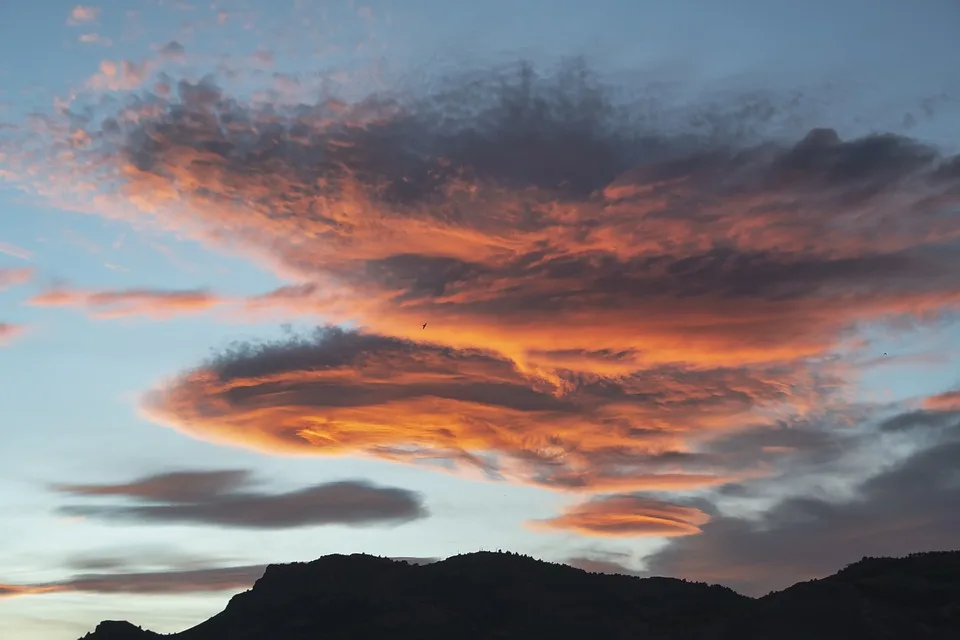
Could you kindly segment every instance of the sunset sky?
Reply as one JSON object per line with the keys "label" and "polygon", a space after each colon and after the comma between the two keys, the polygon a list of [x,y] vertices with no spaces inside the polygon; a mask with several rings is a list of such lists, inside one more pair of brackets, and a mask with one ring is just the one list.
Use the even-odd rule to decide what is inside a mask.
{"label": "sunset sky", "polygon": [[27,640],[78,638],[103,619],[125,619],[156,631],[175,632],[207,618],[258,578],[264,564],[356,552],[428,560],[481,549],[505,549],[594,570],[675,576],[722,583],[753,596],[827,574],[861,557],[953,548],[960,537],[960,161],[960,6],[951,0],[728,0],[486,0],[104,1],[92,6],[45,0],[0,3],[0,405],[0,637]]}

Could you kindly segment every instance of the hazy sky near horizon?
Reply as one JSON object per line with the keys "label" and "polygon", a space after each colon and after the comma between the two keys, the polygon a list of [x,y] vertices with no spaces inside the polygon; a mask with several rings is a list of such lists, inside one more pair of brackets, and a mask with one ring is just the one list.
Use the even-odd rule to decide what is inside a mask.
{"label": "hazy sky near horizon", "polygon": [[125,619],[162,633],[182,630],[221,610],[230,594],[250,587],[264,564],[356,552],[421,559],[498,547],[596,570],[663,574],[724,583],[751,595],[827,574],[860,557],[950,548],[960,534],[960,322],[960,84],[953,61],[960,52],[960,7],[951,1],[837,0],[635,0],[186,2],[117,0],[89,6],[51,0],[0,5],[0,252],[0,638],[78,638],[104,618]]}

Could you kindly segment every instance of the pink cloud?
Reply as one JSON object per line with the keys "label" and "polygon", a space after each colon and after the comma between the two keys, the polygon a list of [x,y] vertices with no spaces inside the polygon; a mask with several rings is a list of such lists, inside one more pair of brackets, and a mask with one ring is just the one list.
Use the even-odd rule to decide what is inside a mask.
{"label": "pink cloud", "polygon": [[9,344],[24,333],[26,329],[23,325],[18,325],[0,322],[0,346],[4,346]]}
{"label": "pink cloud", "polygon": [[77,5],[71,10],[68,22],[68,24],[75,26],[95,22],[99,17],[101,10],[97,7],[82,5]]}
{"label": "pink cloud", "polygon": [[0,291],[10,287],[27,283],[32,279],[35,271],[31,268],[0,268]]}

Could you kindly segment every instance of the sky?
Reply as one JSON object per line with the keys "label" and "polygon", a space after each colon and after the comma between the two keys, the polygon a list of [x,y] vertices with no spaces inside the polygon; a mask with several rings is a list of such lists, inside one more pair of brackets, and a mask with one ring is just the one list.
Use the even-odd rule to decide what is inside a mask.
{"label": "sky", "polygon": [[88,5],[53,0],[0,7],[0,232],[0,636],[32,640],[80,637],[103,619],[125,619],[162,633],[186,629],[222,609],[231,595],[250,587],[267,564],[358,552],[424,561],[482,549],[505,549],[591,570],[715,581],[754,596],[833,572],[863,557],[953,548],[960,532],[960,192],[960,84],[955,73],[960,9],[953,1],[826,0],[635,0],[186,2],[117,0]]}

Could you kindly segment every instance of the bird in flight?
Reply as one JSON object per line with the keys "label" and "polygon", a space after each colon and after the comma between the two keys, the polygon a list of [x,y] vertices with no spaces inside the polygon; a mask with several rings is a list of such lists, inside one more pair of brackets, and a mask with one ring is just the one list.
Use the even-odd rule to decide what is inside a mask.
{"label": "bird in flight", "polygon": [[422,324],[421,329],[424,330],[425,330],[425,329],[427,325],[426,321],[425,323]]}

